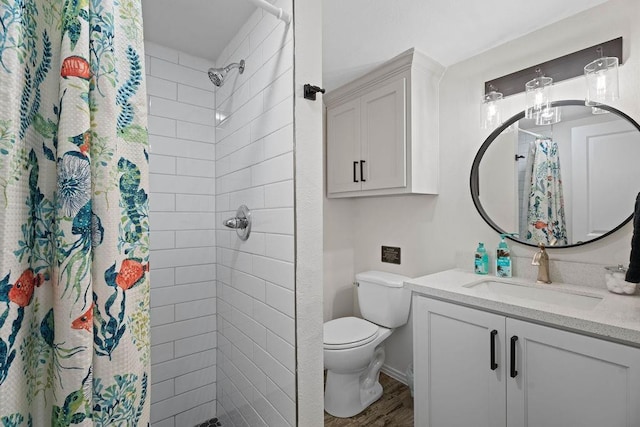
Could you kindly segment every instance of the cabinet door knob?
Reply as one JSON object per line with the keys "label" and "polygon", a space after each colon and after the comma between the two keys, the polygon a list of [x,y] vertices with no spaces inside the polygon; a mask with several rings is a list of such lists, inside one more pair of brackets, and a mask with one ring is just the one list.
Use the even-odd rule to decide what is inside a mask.
{"label": "cabinet door knob", "polygon": [[362,182],[366,182],[366,180],[364,178],[363,165],[364,167],[365,160],[361,160],[360,163],[360,178]]}
{"label": "cabinet door knob", "polygon": [[353,182],[355,183],[359,182],[357,179],[357,164],[359,163],[358,161],[354,161],[353,164]]}
{"label": "cabinet door knob", "polygon": [[510,340],[510,372],[510,376],[511,378],[515,378],[517,376],[518,372],[516,369],[516,344],[518,340],[518,336],[512,336]]}
{"label": "cabinet door knob", "polygon": [[499,367],[496,361],[496,347],[495,349],[496,342],[495,342],[498,331],[494,329],[494,330],[491,331],[490,336],[490,353],[491,357],[490,364],[490,368],[491,370],[495,370]]}

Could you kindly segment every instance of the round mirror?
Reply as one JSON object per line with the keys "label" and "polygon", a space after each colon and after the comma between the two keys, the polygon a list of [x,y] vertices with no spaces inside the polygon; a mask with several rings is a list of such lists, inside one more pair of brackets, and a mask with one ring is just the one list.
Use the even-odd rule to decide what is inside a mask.
{"label": "round mirror", "polygon": [[518,233],[511,240],[532,246],[542,243],[548,246],[561,247],[577,246],[605,237],[620,228],[632,218],[636,196],[640,190],[640,126],[629,116],[611,106],[588,107],[578,100],[554,101],[552,108],[555,123],[551,125],[540,124],[540,119],[526,119],[524,111],[512,117],[493,132],[480,147],[472,166],[470,183],[473,201],[482,218],[499,233]]}

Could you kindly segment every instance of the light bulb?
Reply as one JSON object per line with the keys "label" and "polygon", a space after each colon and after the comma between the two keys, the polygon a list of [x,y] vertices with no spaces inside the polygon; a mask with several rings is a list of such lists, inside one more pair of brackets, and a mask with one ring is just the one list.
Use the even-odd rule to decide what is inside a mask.
{"label": "light bulb", "polygon": [[598,98],[603,98],[606,96],[607,86],[607,80],[606,75],[605,73],[601,73],[597,76],[596,85],[596,90]]}
{"label": "light bulb", "polygon": [[528,119],[535,119],[541,111],[549,106],[551,98],[551,88],[553,81],[551,77],[540,76],[528,81],[525,85],[525,91],[526,95],[525,102],[526,107],[525,110],[525,117]]}
{"label": "light bulb", "polygon": [[481,127],[484,129],[492,129],[500,124],[500,111],[498,101],[502,99],[503,94],[492,89],[491,92],[485,94],[482,99],[481,110]]}
{"label": "light bulb", "polygon": [[535,105],[536,109],[540,109],[540,107],[544,101],[544,97],[542,91],[543,90],[537,89],[535,93]]}

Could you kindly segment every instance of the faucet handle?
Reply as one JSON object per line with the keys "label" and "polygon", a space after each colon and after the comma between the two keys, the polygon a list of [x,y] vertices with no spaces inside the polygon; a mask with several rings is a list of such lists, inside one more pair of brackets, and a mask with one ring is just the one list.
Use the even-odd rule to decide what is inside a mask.
{"label": "faucet handle", "polygon": [[538,243],[539,251],[534,254],[531,265],[538,266],[540,265],[540,261],[542,257],[546,255],[545,245],[542,243]]}
{"label": "faucet handle", "polygon": [[543,252],[536,252],[533,257],[531,264],[531,265],[535,266],[539,266],[540,264],[540,260],[542,253]]}
{"label": "faucet handle", "polygon": [[537,283],[543,283],[547,284],[551,283],[549,271],[549,257],[545,249],[545,245],[539,242],[539,251],[534,254],[532,261],[532,265],[538,266],[538,272]]}

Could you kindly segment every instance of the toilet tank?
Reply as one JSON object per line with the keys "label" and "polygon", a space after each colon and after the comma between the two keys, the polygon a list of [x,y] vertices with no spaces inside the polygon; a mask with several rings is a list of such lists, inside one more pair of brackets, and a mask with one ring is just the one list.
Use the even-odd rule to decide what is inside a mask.
{"label": "toilet tank", "polygon": [[358,283],[357,294],[360,310],[364,318],[376,324],[389,328],[395,328],[403,325],[407,323],[410,308],[411,296],[411,291],[403,287],[403,281],[410,279],[408,277],[391,273],[376,271],[369,271],[356,274],[356,282]]}

